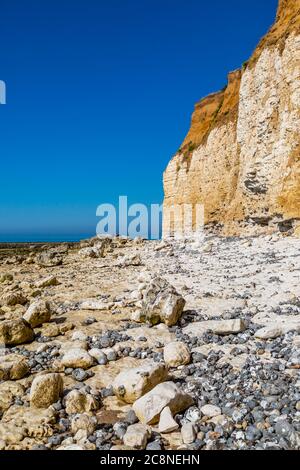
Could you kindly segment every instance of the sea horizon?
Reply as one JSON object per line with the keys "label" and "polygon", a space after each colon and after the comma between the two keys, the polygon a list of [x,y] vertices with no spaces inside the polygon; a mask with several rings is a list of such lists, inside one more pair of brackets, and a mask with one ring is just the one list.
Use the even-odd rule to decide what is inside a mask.
{"label": "sea horizon", "polygon": [[53,243],[78,242],[82,240],[92,238],[96,234],[91,232],[86,233],[68,234],[0,234],[0,243]]}

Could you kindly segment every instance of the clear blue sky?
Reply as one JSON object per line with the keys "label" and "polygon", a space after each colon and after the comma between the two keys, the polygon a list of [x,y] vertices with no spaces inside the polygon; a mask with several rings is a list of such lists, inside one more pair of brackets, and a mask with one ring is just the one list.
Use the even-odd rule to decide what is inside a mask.
{"label": "clear blue sky", "polygon": [[246,60],[274,20],[278,0],[25,0],[2,0],[0,8],[0,79],[7,83],[7,105],[0,107],[0,144],[1,166],[0,199],[0,238],[45,236],[93,233],[97,222],[95,212],[98,204],[117,201],[119,195],[128,195],[130,202],[157,203],[163,201],[162,173],[171,157],[179,147],[188,129],[194,103],[206,94],[224,87],[228,71],[238,68]]}

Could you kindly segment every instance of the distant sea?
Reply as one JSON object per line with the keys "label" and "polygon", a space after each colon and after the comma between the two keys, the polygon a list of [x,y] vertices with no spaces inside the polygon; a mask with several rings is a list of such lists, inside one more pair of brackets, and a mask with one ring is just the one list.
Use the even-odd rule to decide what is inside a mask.
{"label": "distant sea", "polygon": [[93,233],[71,234],[0,234],[0,243],[29,243],[31,242],[36,243],[40,242],[44,243],[75,242],[86,239],[91,238],[96,235]]}

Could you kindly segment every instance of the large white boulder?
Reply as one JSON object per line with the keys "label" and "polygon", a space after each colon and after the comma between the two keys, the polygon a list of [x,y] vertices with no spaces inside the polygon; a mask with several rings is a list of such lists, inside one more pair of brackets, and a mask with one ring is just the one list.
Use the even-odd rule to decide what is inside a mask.
{"label": "large white boulder", "polygon": [[185,304],[185,300],[183,298],[164,278],[157,277],[153,279],[143,293],[141,317],[146,321],[154,325],[161,322],[166,324],[168,326],[172,326],[176,324],[182,315]]}
{"label": "large white boulder", "polygon": [[93,366],[94,364],[94,359],[88,352],[83,349],[79,348],[73,348],[66,352],[63,357],[61,362],[64,367],[69,368],[76,368],[87,369]]}
{"label": "large white boulder", "polygon": [[158,384],[166,380],[168,373],[164,364],[157,363],[150,361],[148,361],[140,366],[135,368],[122,371],[115,379],[113,383],[113,387],[115,395],[127,403],[134,403],[137,399],[141,397],[152,389]]}
{"label": "large white boulder", "polygon": [[193,404],[193,398],[189,395],[181,390],[174,382],[165,382],[157,386],[145,395],[137,400],[133,405],[133,410],[140,421],[144,424],[154,424],[158,422],[161,413],[164,408],[168,406],[173,414],[183,411]]}

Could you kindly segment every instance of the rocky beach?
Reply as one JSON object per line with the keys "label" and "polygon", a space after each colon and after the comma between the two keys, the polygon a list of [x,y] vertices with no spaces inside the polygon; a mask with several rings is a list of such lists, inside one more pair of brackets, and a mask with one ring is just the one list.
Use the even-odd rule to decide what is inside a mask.
{"label": "rocky beach", "polygon": [[299,373],[300,296],[299,277],[300,239],[279,233],[252,237],[222,237],[207,233],[201,245],[190,240],[146,241],[141,239],[131,240],[121,237],[89,240],[73,244],[14,247],[1,251],[0,278],[1,315],[0,322],[0,449],[102,450],[145,449],[149,450],[300,449],[300,382]]}

